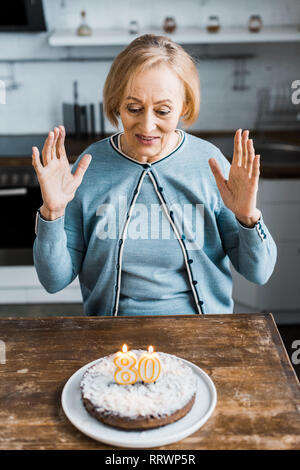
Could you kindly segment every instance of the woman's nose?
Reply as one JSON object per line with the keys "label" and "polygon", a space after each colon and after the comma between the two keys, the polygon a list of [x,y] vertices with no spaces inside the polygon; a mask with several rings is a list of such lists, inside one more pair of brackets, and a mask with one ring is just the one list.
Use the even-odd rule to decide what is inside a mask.
{"label": "woman's nose", "polygon": [[140,126],[144,134],[149,133],[155,129],[156,127],[156,117],[153,112],[154,111],[148,110],[150,111],[145,111],[141,117],[141,121]]}

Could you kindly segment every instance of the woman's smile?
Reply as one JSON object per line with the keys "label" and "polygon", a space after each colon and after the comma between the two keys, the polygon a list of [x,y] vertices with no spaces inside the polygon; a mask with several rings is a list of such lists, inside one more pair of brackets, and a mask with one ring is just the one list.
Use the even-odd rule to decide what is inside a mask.
{"label": "woman's smile", "polygon": [[142,145],[150,146],[156,143],[160,137],[145,136],[145,135],[140,134],[136,134],[136,137],[139,143]]}

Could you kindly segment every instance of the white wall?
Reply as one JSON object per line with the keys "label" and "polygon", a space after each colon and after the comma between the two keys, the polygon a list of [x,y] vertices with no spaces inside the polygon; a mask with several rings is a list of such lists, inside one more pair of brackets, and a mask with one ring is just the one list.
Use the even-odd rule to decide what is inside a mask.
{"label": "white wall", "polygon": [[[138,0],[115,0],[111,2],[104,2],[97,0],[44,0],[45,14],[49,32],[36,34],[12,33],[0,33],[0,60],[41,58],[78,57],[112,57],[122,49],[117,47],[63,48],[56,48],[48,46],[48,34],[55,29],[68,28],[76,28],[80,20],[79,12],[84,8],[87,12],[87,18],[91,26],[99,28],[126,27],[131,19],[137,19],[141,27],[160,26],[165,16],[174,16],[179,26],[199,26],[204,27],[210,14],[219,14],[222,26],[245,25],[250,15],[256,13],[261,15],[265,25],[300,25],[300,0],[294,0],[221,0],[153,0],[149,2]],[[257,44],[194,46],[188,49],[193,54],[215,54],[250,53],[256,56],[247,62],[248,75],[246,81],[249,89],[242,91],[233,91],[233,78],[234,64],[233,60],[205,60],[200,62],[199,67],[202,97],[201,110],[198,122],[192,128],[199,130],[231,130],[241,127],[250,129],[254,127],[256,114],[256,93],[259,88],[285,82],[291,82],[300,78],[300,43],[286,44]],[[9,76],[14,73],[18,88],[13,90],[7,89],[6,105],[0,105],[0,134],[47,133],[49,129],[62,122],[62,102],[72,102],[72,84],[75,79],[79,82],[80,102],[85,103],[98,103],[101,98],[103,84],[111,62],[81,62],[19,63],[12,64],[0,62],[0,77],[8,86],[11,82]],[[107,124],[107,131],[113,131],[112,127]]]}

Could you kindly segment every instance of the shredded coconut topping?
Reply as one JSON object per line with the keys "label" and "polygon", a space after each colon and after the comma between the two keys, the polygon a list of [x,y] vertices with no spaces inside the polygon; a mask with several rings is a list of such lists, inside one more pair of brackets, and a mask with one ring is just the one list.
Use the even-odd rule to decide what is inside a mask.
{"label": "shredded coconut topping", "polygon": [[[155,383],[143,383],[139,378],[134,385],[120,385],[115,382],[114,375],[116,368],[113,361],[115,355],[113,354],[102,358],[85,372],[81,381],[80,386],[83,398],[88,399],[98,411],[109,414],[117,415],[121,417],[134,419],[138,417],[152,416],[157,418],[172,414],[185,406],[196,392],[197,382],[197,378],[191,368],[179,358],[162,352],[156,352],[162,367],[160,376]],[[133,350],[132,352],[136,354],[138,361],[144,350]]]}

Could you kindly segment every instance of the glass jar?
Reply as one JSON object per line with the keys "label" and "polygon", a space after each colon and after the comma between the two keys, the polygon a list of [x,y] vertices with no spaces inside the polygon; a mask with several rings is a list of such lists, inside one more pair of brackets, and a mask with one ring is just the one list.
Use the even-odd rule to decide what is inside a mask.
{"label": "glass jar", "polygon": [[81,15],[82,20],[80,25],[77,29],[77,35],[82,36],[91,36],[92,34],[92,29],[86,22],[86,12],[82,10]]}
{"label": "glass jar", "polygon": [[163,30],[167,33],[173,33],[176,29],[177,25],[175,19],[172,17],[166,17],[164,21],[163,28]]}
{"label": "glass jar", "polygon": [[207,31],[211,33],[214,33],[219,31],[220,29],[220,24],[219,17],[216,15],[211,15],[210,17],[209,15],[208,23],[206,27]]}
{"label": "glass jar", "polygon": [[250,32],[258,32],[262,29],[263,23],[262,19],[260,15],[251,15],[248,22],[248,28]]}

